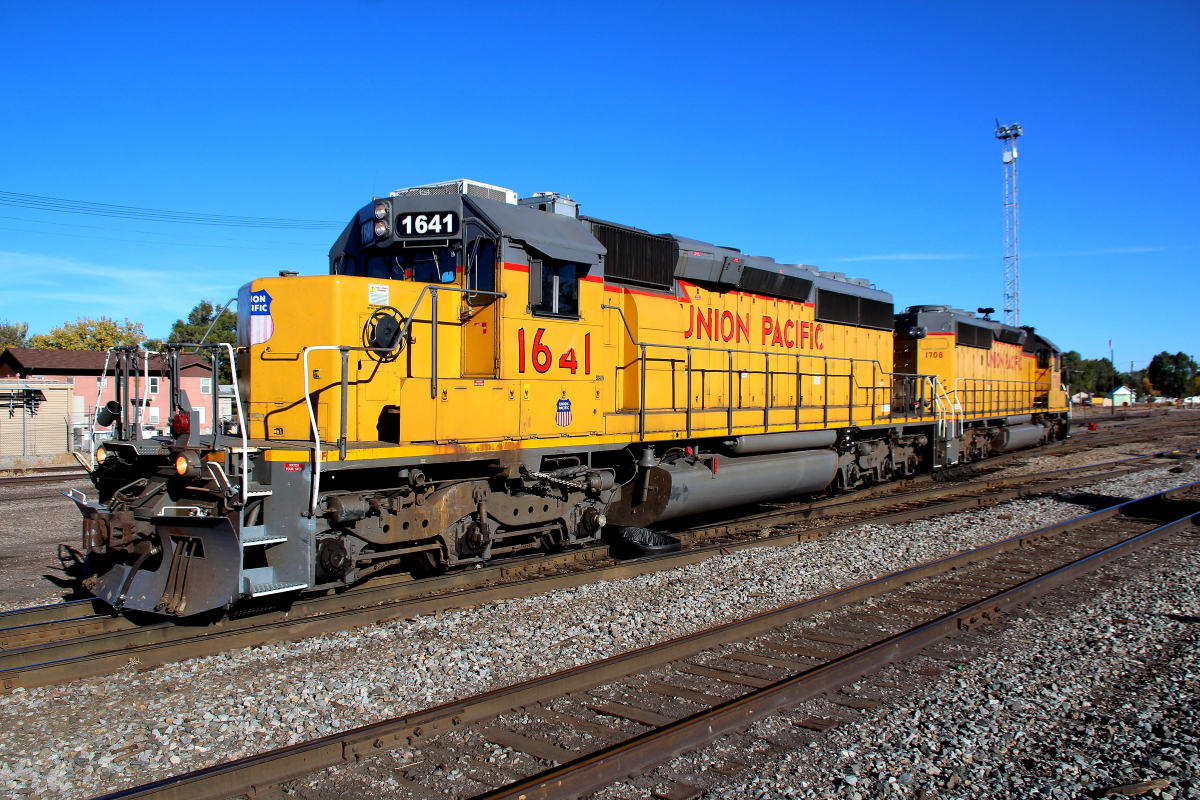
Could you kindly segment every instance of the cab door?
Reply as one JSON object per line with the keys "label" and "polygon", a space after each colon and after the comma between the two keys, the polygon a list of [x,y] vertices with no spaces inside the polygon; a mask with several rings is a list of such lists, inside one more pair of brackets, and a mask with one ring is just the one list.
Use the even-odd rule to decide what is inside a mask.
{"label": "cab door", "polygon": [[480,294],[464,293],[460,310],[462,351],[461,356],[461,376],[473,378],[498,378],[499,360],[499,318],[498,307],[501,301],[491,293],[495,292],[497,269],[495,239],[477,223],[467,223],[462,281],[464,289],[475,290]]}

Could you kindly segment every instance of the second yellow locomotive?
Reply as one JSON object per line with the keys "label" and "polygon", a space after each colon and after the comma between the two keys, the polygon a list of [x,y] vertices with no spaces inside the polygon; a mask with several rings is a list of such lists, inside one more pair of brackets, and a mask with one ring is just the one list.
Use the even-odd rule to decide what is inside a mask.
{"label": "second yellow locomotive", "polygon": [[[118,434],[94,474],[100,502],[83,503],[94,593],[119,607],[187,614],[227,607],[245,598],[336,588],[412,558],[432,570],[475,563],[530,548],[552,549],[599,538],[605,526],[641,526],[727,507],[807,493],[837,492],[1067,435],[1068,409],[1055,348],[1030,329],[1016,329],[943,306],[920,306],[895,316],[891,296],[858,279],[579,215],[575,201],[548,192],[520,200],[510,191],[469,180],[400,190],[361,208],[332,249],[328,276],[261,278],[243,287],[238,299],[238,435],[205,438],[183,433],[152,443]],[[230,563],[195,566],[198,551]],[[176,418],[187,420],[188,398],[176,397]],[[142,479],[135,496],[121,487]]]}

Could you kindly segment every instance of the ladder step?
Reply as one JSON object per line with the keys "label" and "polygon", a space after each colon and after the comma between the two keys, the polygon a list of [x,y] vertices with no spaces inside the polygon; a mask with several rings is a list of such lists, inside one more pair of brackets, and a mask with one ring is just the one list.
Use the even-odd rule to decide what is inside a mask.
{"label": "ladder step", "polygon": [[272,582],[271,583],[255,584],[251,586],[250,597],[260,597],[307,588],[307,583]]}
{"label": "ladder step", "polygon": [[245,539],[241,542],[243,547],[257,546],[261,546],[285,542],[289,540],[287,536],[278,536],[276,537],[265,537]]}

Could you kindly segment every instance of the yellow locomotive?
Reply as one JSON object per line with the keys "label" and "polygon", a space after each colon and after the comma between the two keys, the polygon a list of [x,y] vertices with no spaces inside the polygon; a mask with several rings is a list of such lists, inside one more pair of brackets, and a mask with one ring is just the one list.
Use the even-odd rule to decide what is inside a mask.
{"label": "yellow locomotive", "polygon": [[[602,532],[796,495],[839,492],[1067,435],[1069,406],[1059,379],[1058,350],[1030,329],[1014,329],[942,306],[920,306],[895,316],[891,296],[858,279],[579,215],[575,201],[549,192],[522,199],[501,187],[458,181],[401,190],[362,207],[331,249],[328,276],[261,278],[241,288],[238,298],[238,348],[205,347],[234,362],[237,433],[200,437],[188,399],[176,390],[171,438],[141,439],[119,410],[93,476],[100,500],[80,498],[91,591],[115,607],[184,615],[226,608],[245,599],[335,589],[400,563],[437,572],[534,548],[553,549],[600,539]],[[126,376],[138,353],[118,349]]]}

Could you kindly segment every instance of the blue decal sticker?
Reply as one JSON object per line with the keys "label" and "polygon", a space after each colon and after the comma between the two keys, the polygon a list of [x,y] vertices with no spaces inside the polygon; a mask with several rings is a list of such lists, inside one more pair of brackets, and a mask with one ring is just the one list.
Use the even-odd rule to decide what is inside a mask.
{"label": "blue decal sticker", "polygon": [[557,401],[556,410],[556,421],[558,426],[562,427],[566,427],[570,425],[572,421],[571,401],[568,399],[562,399]]}
{"label": "blue decal sticker", "polygon": [[265,290],[251,291],[249,298],[250,344],[255,345],[264,343],[270,339],[273,333],[273,320],[270,309],[272,298]]}

